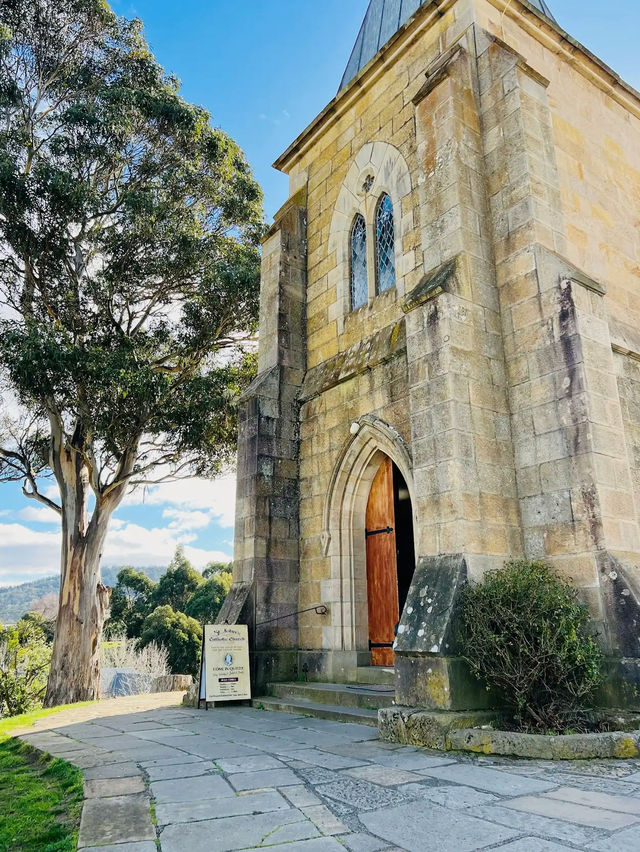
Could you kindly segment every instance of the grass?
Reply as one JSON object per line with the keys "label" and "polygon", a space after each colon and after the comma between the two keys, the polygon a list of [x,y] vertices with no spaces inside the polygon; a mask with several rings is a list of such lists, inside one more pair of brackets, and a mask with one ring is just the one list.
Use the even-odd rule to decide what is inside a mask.
{"label": "grass", "polygon": [[37,710],[14,717],[0,718],[0,852],[75,852],[83,797],[82,772],[66,762],[38,752],[18,739],[11,739],[10,734],[22,728],[29,728],[38,720],[67,709],[88,705],[95,702],[82,703]]}
{"label": "grass", "polygon": [[73,704],[65,705],[44,709],[40,709],[16,716],[12,717],[0,718],[0,740],[3,735],[9,734],[18,729],[32,726],[36,721],[67,709],[87,706],[96,702],[89,701]]}
{"label": "grass", "polygon": [[77,843],[77,836],[83,799],[82,772],[66,762],[38,752],[20,741],[0,734],[0,852],[75,852]]}

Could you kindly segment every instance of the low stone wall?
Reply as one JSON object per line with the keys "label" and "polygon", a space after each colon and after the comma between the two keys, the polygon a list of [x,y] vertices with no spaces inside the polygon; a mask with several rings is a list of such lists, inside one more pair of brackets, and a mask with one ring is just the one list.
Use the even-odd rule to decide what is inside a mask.
{"label": "low stone wall", "polygon": [[151,688],[151,693],[156,693],[180,691],[186,691],[193,683],[193,677],[190,675],[173,674],[158,677],[153,680]]}
{"label": "low stone wall", "polygon": [[492,711],[472,711],[464,712],[442,711],[431,711],[420,708],[395,706],[378,710],[378,723],[380,737],[383,741],[422,746],[445,751],[452,747],[448,744],[451,732],[496,723],[499,719],[499,713]]}
{"label": "low stone wall", "polygon": [[397,706],[378,710],[380,738],[385,741],[416,745],[445,751],[465,751],[490,755],[500,755],[539,759],[564,760],[589,759],[593,758],[608,759],[612,758],[627,759],[640,757],[640,719],[626,716],[616,720],[621,727],[634,726],[639,730],[619,730],[609,732],[550,736],[498,730],[492,727],[500,723],[500,714],[488,712],[442,712]]}
{"label": "low stone wall", "polygon": [[608,732],[549,736],[514,732],[473,729],[451,731],[448,737],[448,747],[452,750],[498,755],[508,755],[518,757],[557,760],[569,760],[598,758],[603,759],[616,758],[627,759],[640,757],[640,730],[629,732]]}

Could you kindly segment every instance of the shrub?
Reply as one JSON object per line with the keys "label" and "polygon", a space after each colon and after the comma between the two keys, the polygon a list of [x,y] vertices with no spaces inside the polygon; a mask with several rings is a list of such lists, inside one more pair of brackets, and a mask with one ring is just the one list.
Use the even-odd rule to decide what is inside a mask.
{"label": "shrub", "polygon": [[0,628],[0,715],[9,716],[19,715],[40,706],[45,693],[51,658],[51,647],[47,642],[43,629],[37,623],[21,619],[15,627]]}
{"label": "shrub", "polygon": [[561,731],[580,723],[591,703],[596,689],[601,682],[602,654],[595,640],[589,633],[589,614],[587,608],[578,602],[576,591],[543,562],[508,562],[502,570],[489,572],[477,587],[465,589],[461,603],[461,638],[462,653],[475,675],[489,687],[499,690],[508,706],[514,710],[516,723],[525,728]]}
{"label": "shrub", "polygon": [[[138,694],[151,691],[154,679],[170,674],[167,649],[153,642],[140,649],[136,640],[128,638],[123,630],[113,635],[112,641],[103,643],[101,649],[101,663],[103,675],[101,689],[108,697]],[[109,680],[105,671],[109,669],[118,670],[117,678]]]}
{"label": "shrub", "polygon": [[190,674],[197,678],[199,671],[202,636],[202,629],[199,622],[181,612],[176,612],[168,605],[158,607],[145,619],[138,647],[143,648],[153,642],[165,648],[168,653],[168,663],[172,673],[177,674]]}
{"label": "shrub", "polygon": [[214,622],[223,604],[232,582],[232,575],[226,571],[222,573],[212,573],[207,580],[196,589],[185,608],[185,614],[197,620],[202,624],[210,624]]}

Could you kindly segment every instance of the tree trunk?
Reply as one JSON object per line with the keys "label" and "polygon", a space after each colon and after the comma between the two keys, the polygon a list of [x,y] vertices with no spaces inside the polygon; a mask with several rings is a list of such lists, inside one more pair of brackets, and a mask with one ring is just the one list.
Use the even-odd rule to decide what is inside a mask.
{"label": "tree trunk", "polygon": [[100,560],[102,547],[111,515],[101,515],[96,507],[88,532],[85,536],[75,530],[71,535],[65,535],[63,519],[63,533],[60,599],[54,642],[54,647],[44,706],[48,707],[100,698],[100,650],[103,625],[108,608],[109,592],[100,581]]}
{"label": "tree trunk", "polygon": [[89,500],[90,490],[89,473],[84,456],[62,440],[62,429],[52,430],[51,461],[60,490],[61,506],[61,568],[59,606],[51,666],[44,703],[45,707],[88,700],[98,699],[100,692],[100,651],[103,626],[109,603],[109,590],[102,585],[100,575],[100,559],[110,520],[124,493],[124,486],[116,488],[106,497],[96,493],[96,505],[89,519]]}

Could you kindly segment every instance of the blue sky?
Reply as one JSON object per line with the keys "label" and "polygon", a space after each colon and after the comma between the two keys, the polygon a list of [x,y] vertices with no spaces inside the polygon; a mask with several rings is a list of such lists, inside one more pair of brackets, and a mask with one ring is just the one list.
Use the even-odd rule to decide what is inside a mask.
{"label": "blue sky", "polygon": [[[265,193],[265,213],[269,219],[287,198],[287,178],[270,167],[274,160],[335,94],[369,0],[246,0],[237,3],[221,0],[111,0],[117,13],[142,18],[149,43],[159,61],[182,81],[182,96],[209,109],[214,124],[224,128],[243,148]],[[220,481],[179,483],[134,496],[119,510],[105,551],[104,564],[164,564],[177,544],[182,542],[198,568],[210,559],[232,556],[234,483],[232,476]],[[547,0],[561,26],[640,90],[640,63],[637,44],[640,33],[640,4],[635,0]],[[0,586],[54,573],[58,564],[58,520],[43,507],[23,498],[17,486],[0,486]]]}

